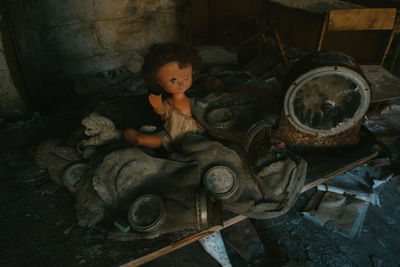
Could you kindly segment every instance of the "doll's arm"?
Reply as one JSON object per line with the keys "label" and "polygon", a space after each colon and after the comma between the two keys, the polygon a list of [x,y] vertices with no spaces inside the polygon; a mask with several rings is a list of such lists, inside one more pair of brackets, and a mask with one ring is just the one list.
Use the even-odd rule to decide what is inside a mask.
{"label": "doll's arm", "polygon": [[165,104],[162,99],[162,97],[161,95],[149,94],[148,98],[151,105],[156,113],[160,115],[164,115],[166,111]]}
{"label": "doll's arm", "polygon": [[150,148],[157,148],[161,146],[162,144],[162,140],[160,136],[156,134],[144,134],[139,132],[132,129],[126,129],[123,134],[124,136],[124,140],[129,143]]}

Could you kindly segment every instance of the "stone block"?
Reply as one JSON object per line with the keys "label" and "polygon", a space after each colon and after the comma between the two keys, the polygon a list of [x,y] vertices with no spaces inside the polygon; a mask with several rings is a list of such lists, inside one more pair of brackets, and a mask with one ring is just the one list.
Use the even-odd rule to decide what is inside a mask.
{"label": "stone block", "polygon": [[129,50],[147,47],[149,44],[149,39],[148,34],[149,29],[148,25],[131,18],[126,19],[122,19],[109,21],[100,21],[96,23],[99,41],[103,48],[107,50],[107,52],[113,52]]}
{"label": "stone block", "polygon": [[[94,0],[94,6],[96,14],[97,19],[100,20],[106,20],[115,19],[126,18],[130,16],[132,12],[131,5],[132,1],[128,0],[112,0],[114,1],[106,0]],[[141,2],[139,1],[134,1],[137,2]]]}
{"label": "stone block", "polygon": [[41,6],[44,10],[45,17],[46,17],[45,21],[49,26],[66,25],[88,22],[96,20],[96,16],[94,7],[93,0],[64,0],[60,1],[50,0],[41,0]]}
{"label": "stone block", "polygon": [[100,54],[102,52],[101,48],[98,43],[95,30],[94,25],[88,23],[75,25],[55,27],[50,32],[45,41],[46,46],[46,50],[54,51],[60,58],[70,59],[71,58],[77,59],[80,58],[85,58]]}

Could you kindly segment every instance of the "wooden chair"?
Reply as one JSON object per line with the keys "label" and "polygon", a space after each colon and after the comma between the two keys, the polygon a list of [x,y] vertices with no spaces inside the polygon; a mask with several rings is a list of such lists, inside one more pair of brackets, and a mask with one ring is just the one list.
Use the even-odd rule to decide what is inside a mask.
{"label": "wooden chair", "polygon": [[379,65],[383,65],[398,27],[400,16],[397,16],[397,10],[394,8],[374,8],[372,9],[349,9],[331,10],[325,14],[324,20],[317,48],[317,53],[321,50],[325,36],[330,31],[348,31],[371,30],[379,30],[392,31],[387,42],[385,50]]}
{"label": "wooden chair", "polygon": [[365,76],[371,84],[371,91],[372,93],[371,102],[380,102],[400,98],[400,79],[391,74],[391,73],[382,67],[384,63],[392,43],[395,34],[399,33],[398,24],[399,26],[400,16],[395,8],[380,8],[366,9],[362,8],[360,9],[348,9],[332,10],[326,13],[324,19],[316,51],[317,52],[322,50],[324,39],[328,32],[337,31],[360,31],[364,30],[373,31],[377,30],[390,31],[390,35],[386,43],[385,49],[378,65],[365,65],[361,66]]}

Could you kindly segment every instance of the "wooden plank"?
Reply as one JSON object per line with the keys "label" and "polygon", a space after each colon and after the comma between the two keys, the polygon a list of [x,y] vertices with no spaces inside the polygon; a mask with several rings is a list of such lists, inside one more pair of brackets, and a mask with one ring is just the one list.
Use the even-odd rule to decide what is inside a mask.
{"label": "wooden plank", "polygon": [[230,226],[246,219],[247,217],[242,215],[238,215],[224,222],[223,225],[215,226],[211,228],[190,236],[178,242],[171,244],[160,249],[139,258],[131,261],[125,264],[121,265],[121,267],[130,267],[139,266],[143,264],[153,260],[163,255],[178,249],[182,247],[198,240],[208,235],[221,230]]}
{"label": "wooden plank", "polygon": [[392,74],[380,65],[362,65],[361,68],[364,73],[364,75],[371,85],[371,101],[372,103],[398,99],[400,98],[400,79]]}
{"label": "wooden plank", "polygon": [[338,10],[331,10],[329,16],[329,20],[328,31],[341,31],[364,30],[392,30],[394,25],[397,11],[395,8],[376,8],[374,9],[360,9]]}
{"label": "wooden plank", "polygon": [[357,160],[346,165],[322,177],[304,185],[301,192],[302,193],[317,186],[318,185],[328,181],[336,176],[341,174],[354,168],[369,161],[370,160],[376,157],[379,154],[376,152],[371,152],[371,154],[365,157],[358,159]]}
{"label": "wooden plank", "polygon": [[377,153],[372,149],[376,142],[374,136],[370,133],[361,129],[359,134],[360,140],[357,145],[326,149],[298,151],[298,154],[304,158],[308,165],[306,176],[306,180],[302,189],[302,193],[332,178],[364,163],[377,156]]}

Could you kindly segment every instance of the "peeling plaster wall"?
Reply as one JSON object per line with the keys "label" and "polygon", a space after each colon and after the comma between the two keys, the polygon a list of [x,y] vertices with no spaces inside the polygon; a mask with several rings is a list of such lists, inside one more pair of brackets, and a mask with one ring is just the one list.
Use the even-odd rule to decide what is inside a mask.
{"label": "peeling plaster wall", "polygon": [[[9,68],[4,54],[3,41],[3,36],[0,30],[0,113],[10,109],[20,108],[24,106],[17,90],[14,85],[12,78],[11,79]],[[0,24],[2,18],[0,16]]]}

